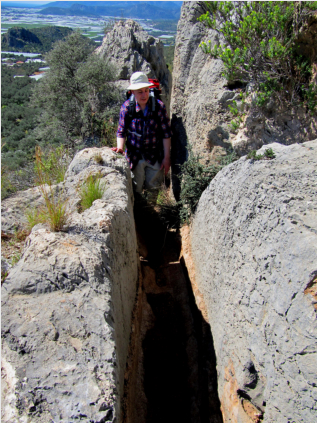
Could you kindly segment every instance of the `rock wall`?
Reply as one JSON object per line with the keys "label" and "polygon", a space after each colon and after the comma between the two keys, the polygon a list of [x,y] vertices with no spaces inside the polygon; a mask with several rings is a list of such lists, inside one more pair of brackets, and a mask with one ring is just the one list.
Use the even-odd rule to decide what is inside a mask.
{"label": "rock wall", "polygon": [[[159,79],[162,90],[162,99],[169,111],[171,84],[171,75],[166,64],[163,51],[163,44],[157,39],[151,36],[135,21],[128,19],[129,20],[117,22],[112,30],[105,37],[101,46],[96,49],[96,53],[106,60],[111,59],[109,60],[117,66],[120,80],[128,80],[132,74],[137,71],[142,71],[150,78],[155,78]],[[130,84],[122,84],[125,88]]]}
{"label": "rock wall", "polygon": [[317,318],[317,160],[317,140],[289,146],[284,146],[276,143],[271,145],[276,156],[273,160],[250,160],[245,157],[223,169],[214,179],[201,197],[192,225],[190,246],[193,263],[191,272],[195,274],[195,282],[204,299],[213,338],[217,361],[218,390],[224,422],[290,422],[315,422],[317,414]]}
{"label": "rock wall", "polygon": [[[262,113],[247,111],[247,116],[244,123],[238,131],[233,131],[230,124],[233,119],[228,107],[234,99],[239,104],[240,86],[230,86],[222,76],[223,66],[221,61],[203,53],[199,45],[203,41],[211,40],[211,46],[216,42],[218,36],[215,31],[207,28],[204,24],[197,21],[198,17],[207,10],[203,1],[183,2],[177,33],[173,69],[173,78],[171,104],[171,113],[173,129],[173,185],[177,195],[179,189],[178,182],[179,164],[183,163],[187,157],[186,146],[190,145],[205,161],[212,162],[229,147],[233,147],[241,156],[251,149],[258,149],[264,144],[278,142],[286,145],[315,139],[317,135],[317,127],[316,120],[305,109],[298,107],[289,109],[271,102]],[[307,52],[314,51],[314,47],[316,26],[312,24],[309,28],[308,36],[302,35],[302,42]]]}
{"label": "rock wall", "polygon": [[[178,174],[178,164],[182,164],[187,158],[186,146],[189,145],[204,158],[210,159],[212,147],[217,146],[223,147],[230,144],[230,139],[229,127],[230,117],[227,109],[223,106],[234,97],[234,93],[226,88],[226,80],[221,76],[222,68],[222,61],[209,58],[199,47],[201,41],[210,39],[214,40],[216,36],[215,32],[206,28],[203,24],[197,21],[198,17],[207,10],[203,2],[183,2],[180,19],[178,24],[173,67],[173,77],[171,107],[171,113],[173,132],[172,154],[173,158],[173,173]],[[173,182],[177,184],[176,177]]]}
{"label": "rock wall", "polygon": [[[138,255],[132,205],[133,197],[130,172],[125,159],[117,156],[107,148],[97,149],[86,149],[79,152],[69,166],[64,182],[55,187],[69,202],[69,223],[67,229],[61,232],[51,232],[47,226],[40,224],[34,227],[27,240],[22,258],[10,272],[2,287],[2,422],[69,422],[77,420],[91,422],[119,422],[121,417],[121,400],[123,396],[124,378],[131,327],[131,321],[138,281]],[[2,230],[10,230],[10,222],[22,222],[23,204],[27,198],[30,207],[39,207],[41,202],[38,189],[34,188],[2,202]],[[80,214],[77,208],[79,201],[78,189],[89,175],[99,175],[106,188],[102,198],[94,201],[93,206]],[[102,163],[98,165],[95,159],[97,152],[102,155]]]}

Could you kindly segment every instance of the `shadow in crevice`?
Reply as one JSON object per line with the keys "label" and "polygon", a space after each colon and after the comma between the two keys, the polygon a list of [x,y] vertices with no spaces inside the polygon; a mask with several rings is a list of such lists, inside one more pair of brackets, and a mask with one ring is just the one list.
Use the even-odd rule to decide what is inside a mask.
{"label": "shadow in crevice", "polygon": [[216,368],[217,364],[212,335],[209,323],[204,318],[201,312],[197,306],[192,286],[184,259],[182,256],[180,261],[186,281],[187,289],[189,300],[189,305],[193,319],[197,342],[198,356],[198,376],[201,400],[201,422],[205,422],[222,423],[223,421],[220,402],[217,389],[217,372]]}
{"label": "shadow in crevice", "polygon": [[183,118],[173,114],[171,121],[172,130],[171,157],[171,167],[172,183],[173,195],[178,202],[180,198],[180,188],[181,190],[180,181],[181,167],[187,159],[188,154],[187,145],[187,134],[186,129],[183,122]]}
{"label": "shadow in crevice", "polygon": [[191,423],[190,406],[190,397],[187,385],[188,373],[187,356],[184,343],[185,341],[185,330],[183,326],[182,311],[179,304],[169,292],[158,294],[148,294],[147,299],[155,317],[155,324],[147,333],[143,343],[144,365],[144,389],[148,402],[146,421],[152,423],[173,422]]}
{"label": "shadow in crevice", "polygon": [[217,384],[216,361],[210,328],[197,307],[192,288],[184,262],[179,260],[181,248],[181,239],[179,231],[174,229],[167,230],[150,208],[142,203],[135,206],[135,221],[139,239],[140,260],[142,287],[139,298],[138,318],[135,323],[135,346],[131,358],[130,376],[127,388],[125,423],[222,423],[220,404],[217,394]]}

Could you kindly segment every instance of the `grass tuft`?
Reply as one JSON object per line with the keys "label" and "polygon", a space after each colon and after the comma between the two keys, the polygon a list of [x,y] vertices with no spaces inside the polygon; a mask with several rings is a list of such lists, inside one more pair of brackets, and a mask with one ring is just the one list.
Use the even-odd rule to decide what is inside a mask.
{"label": "grass tuft", "polygon": [[81,212],[91,207],[94,201],[98,199],[101,199],[103,195],[107,188],[101,178],[100,174],[96,175],[89,175],[82,187],[81,187],[79,192],[80,198],[80,210]]}
{"label": "grass tuft", "polygon": [[100,152],[99,152],[95,154],[94,159],[97,164],[103,165],[104,163],[102,156]]}
{"label": "grass tuft", "polygon": [[42,195],[44,199],[45,206],[39,209],[39,213],[38,216],[41,222],[49,224],[51,230],[55,232],[63,230],[67,224],[69,218],[69,214],[67,210],[67,200],[63,199],[62,191],[57,190],[52,187],[52,184],[54,177],[52,173],[46,172],[46,168],[43,165],[42,151],[40,147],[36,147],[35,157],[36,161],[35,167],[37,174],[37,182]]}
{"label": "grass tuft", "polygon": [[37,182],[40,184],[46,183],[50,185],[54,183],[57,184],[64,181],[65,174],[67,169],[69,158],[68,153],[65,146],[61,145],[55,149],[52,149],[47,152],[43,152],[40,147],[36,147],[36,152],[35,171],[37,175],[41,174],[41,180]]}

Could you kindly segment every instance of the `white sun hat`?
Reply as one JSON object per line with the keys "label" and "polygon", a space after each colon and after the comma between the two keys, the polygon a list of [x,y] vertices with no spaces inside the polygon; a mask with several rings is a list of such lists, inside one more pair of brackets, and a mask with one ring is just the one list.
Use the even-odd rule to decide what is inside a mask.
{"label": "white sun hat", "polygon": [[149,83],[148,77],[142,72],[136,72],[132,74],[130,80],[130,84],[128,88],[126,89],[131,90],[137,90],[142,88],[149,87],[153,85],[152,83]]}

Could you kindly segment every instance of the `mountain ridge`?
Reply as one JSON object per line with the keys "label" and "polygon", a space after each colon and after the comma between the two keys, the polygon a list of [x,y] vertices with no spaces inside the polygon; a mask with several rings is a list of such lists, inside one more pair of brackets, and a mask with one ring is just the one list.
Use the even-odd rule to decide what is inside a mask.
{"label": "mountain ridge", "polygon": [[[167,10],[157,5],[163,3],[163,7],[168,2],[87,2],[81,2],[80,4],[75,2],[66,2],[70,4],[68,8],[63,5],[59,6],[61,2],[53,2],[48,5],[39,12],[44,15],[83,16],[101,16],[99,15],[115,16],[144,19],[178,19],[180,16],[180,9],[176,6],[176,7],[169,5]],[[100,3],[97,6],[96,3]]]}
{"label": "mountain ridge", "polygon": [[3,9],[10,7],[23,8],[37,8],[41,9],[40,13],[46,15],[50,14],[62,16],[96,16],[105,15],[122,17],[126,18],[149,19],[179,19],[182,2],[174,1],[93,1],[74,1],[38,2],[15,2],[5,1],[0,4]]}

